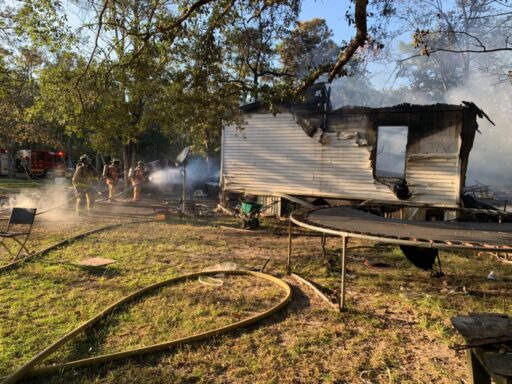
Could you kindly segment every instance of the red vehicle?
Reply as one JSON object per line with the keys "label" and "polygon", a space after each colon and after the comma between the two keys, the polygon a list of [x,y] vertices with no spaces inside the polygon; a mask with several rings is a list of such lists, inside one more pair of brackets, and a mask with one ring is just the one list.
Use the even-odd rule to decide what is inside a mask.
{"label": "red vehicle", "polygon": [[30,173],[36,176],[41,176],[46,177],[51,171],[54,176],[64,176],[66,168],[65,161],[65,152],[60,150],[58,151],[38,150],[40,149],[33,150],[27,149],[29,150],[18,150],[16,157],[16,168],[17,172],[24,173],[24,164],[26,164]]}

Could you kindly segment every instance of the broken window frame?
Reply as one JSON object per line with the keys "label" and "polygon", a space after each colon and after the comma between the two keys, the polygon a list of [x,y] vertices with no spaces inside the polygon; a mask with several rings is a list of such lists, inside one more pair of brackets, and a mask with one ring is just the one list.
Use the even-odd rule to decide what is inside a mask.
{"label": "broken window frame", "polygon": [[[374,174],[376,179],[399,180],[406,180],[406,172],[407,150],[409,131],[409,126],[405,125],[378,125],[376,132],[375,153]],[[383,129],[387,129],[393,128],[404,129],[405,133],[400,131],[400,136],[405,138],[403,149],[403,152],[398,153],[394,151],[388,151],[387,153],[400,156],[400,163],[403,167],[394,174],[390,174],[396,170],[383,169],[379,169],[379,157],[382,153],[382,149],[378,146],[382,143],[384,134]],[[390,136],[398,134],[394,133]],[[388,172],[386,173],[382,174],[382,172]]]}

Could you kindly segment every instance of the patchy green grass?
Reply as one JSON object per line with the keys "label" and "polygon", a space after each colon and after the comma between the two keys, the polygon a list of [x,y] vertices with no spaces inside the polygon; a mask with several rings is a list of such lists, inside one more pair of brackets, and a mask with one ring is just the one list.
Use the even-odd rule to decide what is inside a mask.
{"label": "patchy green grass", "polygon": [[[211,382],[292,383],[416,383],[420,382],[457,383],[466,378],[464,355],[455,353],[449,346],[462,341],[450,325],[450,316],[476,311],[511,313],[512,267],[499,264],[488,256],[462,253],[442,253],[445,278],[435,279],[411,266],[395,247],[351,241],[348,260],[347,311],[340,314],[329,309],[307,288],[284,276],[293,287],[294,299],[287,308],[258,325],[217,337],[213,339],[134,359],[37,379],[37,383],[207,383]],[[247,233],[219,229],[218,225],[236,225],[233,219],[215,218],[199,220],[184,219],[129,225],[83,239],[0,276],[0,376],[7,374],[60,337],[121,297],[154,282],[228,262],[250,269],[259,268],[271,257],[266,271],[283,277],[285,269],[287,237],[277,235],[286,232],[286,225],[277,221],[265,222],[273,230]],[[282,297],[281,291],[269,283],[249,277],[222,277],[223,286],[206,285],[194,280],[160,289],[120,309],[51,356],[46,364],[138,347],[177,338],[228,324],[269,307]],[[327,255],[322,257],[319,237],[299,237],[293,241],[293,269],[335,293],[339,285],[339,239],[328,238]],[[83,222],[37,222],[30,245],[36,250],[60,239],[108,223],[108,218],[88,218]],[[116,263],[104,268],[86,268],[75,265],[75,261],[94,256],[113,258]],[[375,268],[365,265],[364,259],[386,262],[389,268]],[[495,282],[485,278],[492,269],[500,279]]]}
{"label": "patchy green grass", "polygon": [[28,188],[33,189],[49,183],[49,180],[30,180],[18,178],[14,179],[6,178],[0,178],[0,193],[9,193],[18,192],[22,189]]}

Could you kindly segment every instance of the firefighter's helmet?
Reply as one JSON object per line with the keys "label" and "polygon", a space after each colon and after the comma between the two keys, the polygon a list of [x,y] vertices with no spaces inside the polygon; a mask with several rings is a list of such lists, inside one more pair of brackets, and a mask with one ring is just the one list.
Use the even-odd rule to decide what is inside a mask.
{"label": "firefighter's helmet", "polygon": [[144,162],[142,161],[138,161],[137,165],[140,166],[144,166]]}
{"label": "firefighter's helmet", "polygon": [[116,158],[115,158],[113,159],[112,160],[112,164],[118,165],[120,164],[120,160]]}
{"label": "firefighter's helmet", "polygon": [[88,154],[84,154],[80,156],[80,162],[89,162],[90,160],[88,156],[86,155]]}

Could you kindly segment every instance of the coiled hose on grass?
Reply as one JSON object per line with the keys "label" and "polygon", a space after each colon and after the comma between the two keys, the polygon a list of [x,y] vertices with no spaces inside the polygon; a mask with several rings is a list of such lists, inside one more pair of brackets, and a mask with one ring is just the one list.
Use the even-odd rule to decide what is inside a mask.
{"label": "coiled hose on grass", "polygon": [[[291,287],[281,279],[264,273],[241,270],[219,270],[217,271],[207,271],[188,274],[162,281],[145,287],[121,299],[70,332],[38,354],[3,380],[0,384],[12,384],[25,377],[42,375],[57,372],[65,369],[89,366],[146,354],[167,349],[179,345],[191,342],[203,340],[255,323],[277,312],[290,302],[292,295]],[[271,282],[282,288],[286,296],[278,303],[265,311],[226,326],[186,337],[140,348],[102,355],[55,365],[38,368],[33,368],[55,351],[82,331],[90,327],[112,311],[130,301],[146,293],[161,287],[194,278],[216,274],[237,275],[247,275],[266,280]]]}

